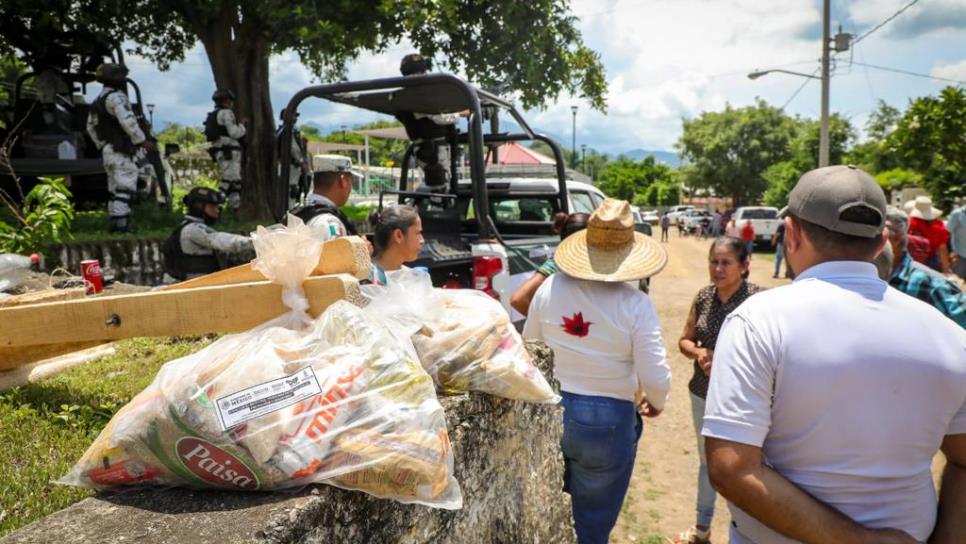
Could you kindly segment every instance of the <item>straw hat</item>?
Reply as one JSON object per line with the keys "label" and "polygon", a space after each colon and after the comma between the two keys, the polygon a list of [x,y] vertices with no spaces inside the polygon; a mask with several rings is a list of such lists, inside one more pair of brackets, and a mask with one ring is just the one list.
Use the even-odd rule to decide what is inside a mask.
{"label": "straw hat", "polygon": [[554,259],[560,270],[571,277],[606,282],[619,282],[642,279],[656,274],[662,270],[667,262],[667,255],[659,243],[650,237],[635,231],[631,209],[628,202],[607,198],[590,217],[587,229],[573,234],[565,239],[556,250]]}
{"label": "straw hat", "polygon": [[919,196],[912,202],[906,204],[907,210],[910,216],[916,218],[928,221],[941,217],[943,213],[942,211],[934,207],[931,198],[928,196]]}

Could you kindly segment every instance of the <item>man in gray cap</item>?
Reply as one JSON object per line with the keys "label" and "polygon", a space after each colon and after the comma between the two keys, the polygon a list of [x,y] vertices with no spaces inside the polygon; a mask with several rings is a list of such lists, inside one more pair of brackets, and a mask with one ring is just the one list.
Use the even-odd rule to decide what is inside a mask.
{"label": "man in gray cap", "polygon": [[357,231],[346,215],[339,209],[348,202],[352,191],[353,177],[351,170],[351,159],[330,154],[329,156],[317,156],[314,161],[313,192],[306,197],[304,205],[292,209],[289,213],[298,217],[308,226],[316,228],[320,233],[322,242],[347,235],[358,235]]}
{"label": "man in gray cap", "polygon": [[[792,284],[755,294],[728,316],[719,334],[703,426],[711,483],[729,502],[732,515],[731,543],[850,542],[960,542],[966,531],[966,388],[966,332],[929,305],[889,287],[878,275],[872,261],[885,245],[886,198],[872,176],[852,166],[833,166],[806,172],[791,192],[784,217],[786,258],[798,275]],[[947,459],[938,504],[930,467],[938,448]]]}

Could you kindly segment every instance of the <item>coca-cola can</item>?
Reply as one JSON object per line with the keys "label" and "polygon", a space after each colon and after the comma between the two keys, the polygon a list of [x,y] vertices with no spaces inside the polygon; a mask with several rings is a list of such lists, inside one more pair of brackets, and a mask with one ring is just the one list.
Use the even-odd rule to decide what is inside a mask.
{"label": "coca-cola can", "polygon": [[103,280],[99,260],[85,260],[80,263],[81,272],[86,288],[86,294],[96,294],[103,292]]}

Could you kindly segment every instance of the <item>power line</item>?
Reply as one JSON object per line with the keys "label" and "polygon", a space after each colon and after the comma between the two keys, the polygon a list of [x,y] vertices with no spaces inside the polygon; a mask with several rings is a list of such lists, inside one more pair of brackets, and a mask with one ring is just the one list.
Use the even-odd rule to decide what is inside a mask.
{"label": "power line", "polygon": [[851,42],[853,46],[861,41],[888,23],[897,17],[905,11],[920,1],[918,0],[913,0],[880,23]]}
{"label": "power line", "polygon": [[940,77],[899,69],[852,61],[852,64],[880,70],[903,74],[923,78],[960,84],[966,84],[966,81]]}
{"label": "power line", "polygon": [[[779,109],[784,110],[787,105],[803,90],[808,83],[812,81],[812,77],[806,79],[802,84],[792,95]],[[820,68],[816,68],[811,74],[813,77],[819,72]]]}

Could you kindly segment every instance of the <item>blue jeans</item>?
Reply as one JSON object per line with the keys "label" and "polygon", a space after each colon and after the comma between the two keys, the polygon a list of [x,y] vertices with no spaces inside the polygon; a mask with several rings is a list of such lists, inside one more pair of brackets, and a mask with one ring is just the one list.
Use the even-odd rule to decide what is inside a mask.
{"label": "blue jeans", "polygon": [[696,525],[703,527],[710,527],[713,518],[716,498],[716,493],[709,480],[704,438],[701,434],[705,409],[706,400],[691,393],[691,402],[694,427],[697,438],[699,461]]}
{"label": "blue jeans", "polygon": [[783,243],[778,243],[776,247],[774,276],[779,276],[782,261],[784,256],[784,252]]}
{"label": "blue jeans", "polygon": [[564,490],[571,495],[574,526],[579,544],[606,544],[616,522],[628,488],[636,456],[637,444],[642,432],[642,422],[633,402],[605,397],[574,394],[561,391],[564,410],[564,432],[561,442],[565,465]]}

